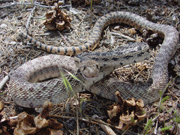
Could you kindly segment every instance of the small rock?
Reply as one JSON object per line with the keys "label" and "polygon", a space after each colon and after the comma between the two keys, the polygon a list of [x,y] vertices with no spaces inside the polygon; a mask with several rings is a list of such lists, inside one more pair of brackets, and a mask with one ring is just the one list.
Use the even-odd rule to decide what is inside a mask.
{"label": "small rock", "polygon": [[0,25],[0,28],[6,28],[7,26],[7,25],[3,23],[3,24]]}

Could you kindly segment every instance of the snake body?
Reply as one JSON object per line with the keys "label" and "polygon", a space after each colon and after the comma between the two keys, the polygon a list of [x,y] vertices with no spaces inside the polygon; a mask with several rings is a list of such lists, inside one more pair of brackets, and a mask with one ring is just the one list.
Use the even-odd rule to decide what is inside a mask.
{"label": "snake body", "polygon": [[[95,93],[104,97],[114,100],[114,93],[120,86],[124,87],[123,90],[119,89],[119,91],[124,98],[128,98],[132,97],[139,98],[139,97],[143,99],[145,103],[150,103],[156,101],[159,97],[159,91],[164,89],[167,83],[168,79],[168,63],[174,54],[177,48],[177,44],[179,40],[178,32],[173,26],[159,24],[151,22],[140,16],[129,12],[113,12],[103,16],[99,18],[94,27],[92,35],[90,37],[88,42],[82,46],[74,47],[67,47],[63,48],[59,47],[54,47],[42,44],[29,36],[22,33],[21,35],[27,38],[41,48],[49,52],[54,53],[66,55],[76,55],[75,58],[67,56],[57,55],[50,55],[37,58],[26,63],[21,66],[14,71],[10,76],[9,89],[13,99],[18,105],[26,107],[40,107],[46,99],[54,103],[57,103],[62,101],[68,97],[67,92],[61,79],[54,78],[60,76],[59,69],[62,69],[73,87],[74,93],[81,91],[84,87]],[[128,62],[117,62],[121,59],[117,57],[111,57],[108,52],[104,53],[96,52],[83,52],[89,50],[93,50],[99,42],[103,29],[107,26],[113,23],[124,23],[132,26],[141,31],[142,28],[156,32],[163,36],[164,40],[158,53],[157,53],[153,67],[152,77],[153,83],[149,87],[145,89],[141,87],[137,88],[117,81],[111,82],[113,88],[106,91],[100,89],[105,87],[104,86],[108,84],[101,84],[102,82],[95,84],[96,82],[100,80],[106,75],[113,71],[116,67],[140,61],[147,57],[142,58],[140,57],[147,53],[141,51],[134,54],[134,52],[129,53],[127,50],[125,54],[120,53],[120,57],[124,59],[124,61],[128,60]],[[67,70],[75,75],[85,83],[83,84],[78,81],[74,79],[68,74],[63,70]],[[98,76],[93,76],[98,72]],[[53,78],[53,79],[42,81],[50,78]],[[113,52],[116,54],[119,50]],[[88,63],[91,65],[87,67]],[[77,54],[81,52],[84,53]]]}

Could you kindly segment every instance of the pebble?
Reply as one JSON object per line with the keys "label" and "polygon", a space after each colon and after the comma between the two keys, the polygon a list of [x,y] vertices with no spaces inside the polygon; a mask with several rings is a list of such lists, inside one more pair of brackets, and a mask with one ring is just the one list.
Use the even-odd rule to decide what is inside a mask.
{"label": "pebble", "polygon": [[0,28],[7,28],[7,25],[3,23],[3,24],[0,25]]}

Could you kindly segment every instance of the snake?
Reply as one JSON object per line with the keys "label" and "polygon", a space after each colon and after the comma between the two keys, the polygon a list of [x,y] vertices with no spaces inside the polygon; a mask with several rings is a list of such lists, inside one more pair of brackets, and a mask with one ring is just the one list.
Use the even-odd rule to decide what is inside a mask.
{"label": "snake", "polygon": [[[56,47],[43,44],[22,32],[20,35],[28,39],[40,48],[51,53],[55,53],[56,54],[51,54],[30,60],[19,67],[10,74],[9,89],[10,94],[15,103],[21,106],[31,108],[37,108],[42,106],[45,101],[50,101],[53,103],[58,103],[64,101],[70,96],[85,89],[86,89],[96,94],[111,100],[116,100],[115,95],[115,91],[119,91],[123,98],[127,99],[132,97],[137,98],[141,98],[145,104],[151,103],[159,99],[159,92],[164,90],[168,82],[168,63],[176,51],[178,46],[179,39],[178,32],[173,26],[154,23],[140,16],[130,12],[120,11],[116,11],[107,14],[99,18],[95,24],[91,35],[88,41],[84,45],[75,47]],[[100,40],[102,31],[109,25],[115,23],[123,23],[134,27],[138,30],[142,32],[143,28],[157,33],[164,38],[163,42],[155,58],[151,77],[153,83],[144,87],[142,86],[136,87],[136,86],[116,79],[104,80],[105,76],[111,73],[116,68],[127,64],[131,64],[148,59],[150,55],[148,45],[144,43],[136,43],[116,48],[110,51],[100,52],[93,52]],[[64,83],[63,75],[65,76],[70,83],[73,90],[68,90]],[[73,78],[72,74],[76,76],[78,78]],[[70,56],[75,55],[75,57],[70,57]]]}

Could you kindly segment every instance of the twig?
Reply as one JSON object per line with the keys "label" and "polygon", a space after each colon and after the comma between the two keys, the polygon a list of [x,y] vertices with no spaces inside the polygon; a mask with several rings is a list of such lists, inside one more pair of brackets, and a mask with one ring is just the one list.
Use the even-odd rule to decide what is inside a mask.
{"label": "twig", "polygon": [[58,31],[59,35],[60,35],[67,46],[71,46],[63,35]]}
{"label": "twig", "polygon": [[128,39],[130,41],[136,41],[136,40],[132,38],[121,33],[110,32],[114,35],[117,35],[124,38]]}
{"label": "twig", "polygon": [[78,107],[76,105],[76,116],[77,128],[77,135],[79,135],[79,130],[80,132],[79,127],[79,118],[78,114],[79,110],[78,112]]}
{"label": "twig", "polygon": [[17,5],[17,2],[13,3],[12,3],[8,5],[2,6],[0,6],[0,10],[2,8],[7,8],[12,6]]}
{"label": "twig", "polygon": [[[115,126],[109,124],[102,121],[98,121],[92,118],[88,117],[88,119],[82,118],[77,118],[80,120],[88,123],[97,124],[103,124],[111,127],[116,128]],[[71,119],[69,118],[77,119],[75,117],[65,116],[51,115],[49,115],[49,117],[53,117],[65,119]]]}
{"label": "twig", "polygon": [[[9,120],[17,120],[18,118],[18,116],[14,116],[12,117],[8,117]],[[7,120],[7,118],[4,118],[0,120],[0,124],[1,123]]]}
{"label": "twig", "polygon": [[[103,124],[99,124],[100,127],[109,135],[116,135],[116,133],[108,126]],[[98,120],[100,122],[104,122],[102,120]]]}
{"label": "twig", "polygon": [[2,89],[5,84],[9,79],[9,76],[5,76],[1,82],[0,83],[0,91]]}
{"label": "twig", "polygon": [[0,3],[13,2],[13,0],[0,0]]}
{"label": "twig", "polygon": [[36,8],[36,7],[35,5],[31,11],[26,24],[26,29],[28,32],[28,30],[30,23],[31,18],[32,19],[34,12]]}
{"label": "twig", "polygon": [[[6,8],[17,5],[22,5],[22,3],[20,2],[14,2],[8,5],[2,6],[0,6],[0,10],[2,8]],[[50,6],[42,5],[36,2],[34,2],[33,5],[36,6],[44,8],[53,8],[56,6]],[[64,6],[59,6],[59,8],[64,8],[68,7],[69,9],[70,5],[66,5]],[[23,5],[32,5],[32,3],[23,3]]]}
{"label": "twig", "polygon": [[144,77],[144,78],[146,77],[142,74],[141,73],[147,68],[143,66],[142,68],[137,75],[136,75],[134,80],[138,80],[137,79],[140,75]]}
{"label": "twig", "polygon": [[0,65],[0,67],[7,65],[9,65],[5,62],[2,62]]}
{"label": "twig", "polygon": [[154,134],[157,134],[158,128],[158,120],[157,120],[155,129],[154,130]]}

